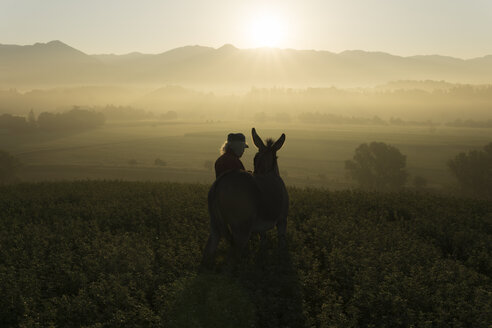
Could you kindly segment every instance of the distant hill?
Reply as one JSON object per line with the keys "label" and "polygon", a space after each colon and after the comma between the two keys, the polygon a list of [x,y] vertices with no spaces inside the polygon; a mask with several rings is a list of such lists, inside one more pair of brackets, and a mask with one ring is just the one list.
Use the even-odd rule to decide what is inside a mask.
{"label": "distant hill", "polygon": [[372,86],[396,80],[444,80],[454,83],[492,83],[492,55],[468,60],[436,55],[403,57],[380,52],[369,52],[358,50],[335,53],[324,51],[262,48],[254,49],[239,49],[231,45],[225,45],[217,49],[200,46],[189,46],[178,48],[159,54],[150,54],[132,53],[124,55],[88,55],[59,41],[52,41],[45,44],[41,43],[26,46],[10,45],[0,45],[0,86],[6,87],[13,86],[17,87],[52,84],[95,84],[104,83],[133,84],[137,83],[248,87],[255,86],[289,86],[293,87],[334,85],[339,86]]}
{"label": "distant hill", "polygon": [[0,45],[0,84],[19,86],[58,83],[84,83],[91,80],[97,81],[101,81],[101,73],[105,72],[106,66],[97,59],[67,45],[59,41],[52,41],[47,43],[37,43],[33,45],[26,46],[10,45]]}

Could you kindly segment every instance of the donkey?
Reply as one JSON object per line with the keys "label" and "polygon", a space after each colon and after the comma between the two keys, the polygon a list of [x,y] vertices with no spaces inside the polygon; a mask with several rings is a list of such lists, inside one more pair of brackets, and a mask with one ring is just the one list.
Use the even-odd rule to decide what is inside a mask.
{"label": "donkey", "polygon": [[235,170],[226,173],[219,177],[211,187],[208,196],[208,205],[210,217],[210,234],[203,255],[202,264],[209,265],[213,262],[218,244],[222,237],[232,244],[236,259],[243,253],[252,233],[260,233],[261,246],[264,247],[266,240],[266,231],[276,226],[278,235],[279,245],[285,247],[288,206],[289,202],[287,190],[283,181],[279,174],[276,152],[281,148],[285,140],[285,133],[276,141],[268,139],[266,145],[253,128],[252,133],[253,140],[258,150],[254,158],[254,174],[244,171]]}

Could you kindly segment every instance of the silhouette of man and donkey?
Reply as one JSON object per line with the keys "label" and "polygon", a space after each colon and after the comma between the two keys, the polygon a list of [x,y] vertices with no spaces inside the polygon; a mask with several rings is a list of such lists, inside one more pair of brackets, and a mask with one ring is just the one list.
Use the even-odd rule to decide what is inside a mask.
{"label": "silhouette of man and donkey", "polygon": [[254,158],[254,172],[246,171],[240,159],[244,152],[245,148],[249,148],[242,133],[229,134],[226,143],[221,147],[222,154],[215,162],[216,180],[211,187],[208,194],[208,206],[210,218],[210,234],[203,253],[202,265],[209,266],[213,264],[217,248],[221,238],[225,238],[232,246],[233,253],[236,260],[240,258],[247,245],[251,235],[258,233],[260,237],[260,248],[264,248],[266,241],[266,231],[277,227],[279,246],[284,247],[286,242],[286,233],[288,206],[289,202],[286,187],[279,173],[276,153],[281,148],[285,141],[285,133],[277,140],[267,139],[265,144],[253,127],[252,132],[252,139],[258,150]]}

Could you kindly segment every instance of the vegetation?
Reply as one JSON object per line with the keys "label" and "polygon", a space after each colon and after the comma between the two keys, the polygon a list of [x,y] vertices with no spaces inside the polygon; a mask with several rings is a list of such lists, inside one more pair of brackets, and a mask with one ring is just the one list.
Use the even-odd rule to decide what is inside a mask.
{"label": "vegetation", "polygon": [[134,108],[130,106],[120,106],[108,105],[104,107],[98,107],[90,108],[94,111],[103,113],[107,120],[114,121],[129,121],[150,119],[154,118],[153,113],[140,109]]}
{"label": "vegetation", "polygon": [[179,119],[192,120],[249,120],[261,122],[267,121],[281,123],[291,122],[306,123],[417,126],[428,127],[441,126],[491,128],[490,110],[492,103],[492,85],[465,85],[428,81],[403,81],[377,87],[358,88],[326,87],[314,88],[297,84],[297,88],[250,88],[251,83],[234,91],[210,85],[203,88],[192,89],[174,85],[167,85],[158,89],[154,86],[128,87],[101,86],[69,87],[51,89],[47,86],[41,89],[22,92],[14,89],[6,90],[0,89],[0,112],[26,116],[32,107],[37,113],[52,111],[56,109],[70,109],[74,105],[104,113],[108,121],[156,119],[169,120]]}
{"label": "vegetation", "polygon": [[21,166],[21,164],[19,160],[6,151],[0,150],[0,184],[15,182],[17,179],[17,175],[18,171]]}
{"label": "vegetation", "polygon": [[156,158],[154,162],[154,165],[159,166],[166,166],[167,164],[167,163],[159,158]]}
{"label": "vegetation", "polygon": [[24,117],[11,115],[9,114],[2,114],[4,115],[0,115],[0,129],[3,129],[16,132],[19,131],[27,131],[30,127],[28,123]]}
{"label": "vegetation", "polygon": [[104,114],[81,109],[75,107],[71,110],[67,112],[53,114],[55,113],[44,112],[40,114],[37,120],[37,123],[40,129],[47,130],[73,130],[88,129],[98,127],[104,124],[105,120]]}
{"label": "vegetation", "polygon": [[[14,154],[24,165],[18,175],[24,181],[69,180],[80,179],[114,179],[212,183],[214,178],[213,165],[219,154],[219,149],[225,139],[227,131],[242,131],[249,141],[251,127],[255,126],[269,136],[277,136],[285,132],[288,142],[285,149],[279,158],[280,169],[288,185],[345,189],[355,187],[357,182],[346,177],[345,161],[352,158],[355,150],[360,144],[369,140],[377,140],[397,147],[406,157],[406,169],[411,177],[408,186],[414,186],[412,178],[421,175],[427,182],[427,189],[445,189],[456,182],[446,164],[448,160],[462,152],[480,148],[492,140],[492,136],[487,129],[442,127],[433,132],[427,127],[351,125],[304,125],[296,123],[277,125],[272,123],[183,121],[145,121],[107,122],[103,127],[81,131],[39,131],[35,133],[16,134],[0,130],[0,148]],[[252,169],[254,151],[252,147],[243,154],[242,160],[247,169]],[[166,166],[155,165],[156,157],[166,162]],[[128,165],[129,159],[135,159],[139,165]]]}
{"label": "vegetation", "polygon": [[423,177],[419,176],[415,176],[413,179],[413,185],[415,188],[420,190],[427,187],[428,182],[426,181],[428,180]]}
{"label": "vegetation", "polygon": [[491,323],[492,263],[492,202],[407,192],[391,194],[290,188],[291,207],[288,226],[288,248],[285,252],[276,248],[275,232],[270,233],[271,246],[262,254],[256,253],[259,243],[254,237],[250,244],[251,254],[232,272],[224,259],[229,248],[224,243],[220,246],[217,266],[210,272],[201,272],[198,266],[209,228],[206,200],[208,185],[163,183],[137,183],[109,181],[0,185],[0,326],[115,327],[155,326],[170,327],[191,327],[200,322],[206,327],[486,327]]}
{"label": "vegetation", "polygon": [[356,150],[352,160],[345,161],[345,167],[350,177],[356,181],[362,189],[375,190],[396,190],[400,189],[405,185],[408,175],[405,170],[406,162],[406,156],[402,155],[396,147],[380,142],[372,142],[369,144],[361,144]]}
{"label": "vegetation", "polygon": [[492,128],[492,120],[490,119],[485,121],[469,120],[471,119],[465,120],[458,119],[453,122],[448,122],[447,124],[448,126],[457,127],[465,127],[484,128]]}
{"label": "vegetation", "polygon": [[[327,114],[322,114],[318,112],[313,113],[309,112],[305,112],[298,115],[297,117],[300,122],[312,124],[343,124],[370,125],[384,125],[407,126],[435,127],[440,124],[433,122],[430,120],[425,121],[405,120],[398,118],[392,117],[388,120],[384,120],[378,116],[374,116],[370,118],[358,116],[352,116],[350,117],[341,115]],[[457,125],[446,124],[449,126],[459,126]],[[472,125],[466,125],[469,127],[476,127]]]}
{"label": "vegetation", "polygon": [[483,150],[472,150],[467,153],[461,152],[452,159],[448,161],[448,166],[458,181],[461,187],[464,191],[475,195],[487,197],[488,196],[492,197],[492,142],[483,147]]}
{"label": "vegetation", "polygon": [[27,118],[20,116],[16,116],[9,114],[4,114],[0,116],[0,129],[3,129],[15,132],[32,132],[37,130],[52,131],[68,131],[89,129],[101,126],[105,123],[105,118],[104,114],[75,107],[71,110],[66,112],[60,113],[42,112],[36,120],[32,109],[29,113]]}

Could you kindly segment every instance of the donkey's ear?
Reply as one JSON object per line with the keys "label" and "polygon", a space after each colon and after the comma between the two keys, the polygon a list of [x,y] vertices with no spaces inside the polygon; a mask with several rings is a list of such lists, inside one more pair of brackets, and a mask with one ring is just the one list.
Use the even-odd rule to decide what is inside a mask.
{"label": "donkey's ear", "polygon": [[266,147],[262,140],[258,135],[256,132],[255,128],[252,128],[252,136],[254,144],[261,150],[262,149]]}
{"label": "donkey's ear", "polygon": [[286,137],[284,133],[283,133],[279,139],[273,144],[272,148],[274,151],[278,151],[283,145]]}

